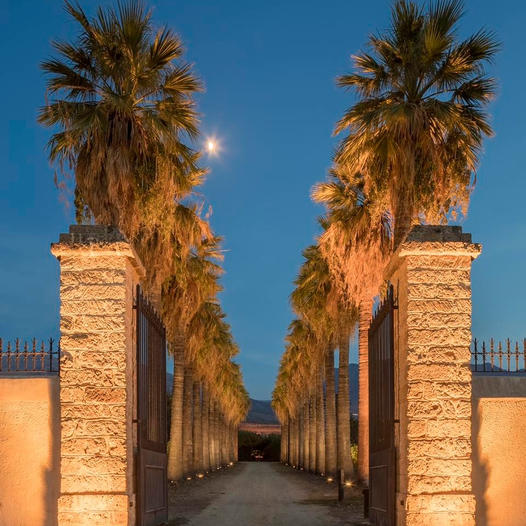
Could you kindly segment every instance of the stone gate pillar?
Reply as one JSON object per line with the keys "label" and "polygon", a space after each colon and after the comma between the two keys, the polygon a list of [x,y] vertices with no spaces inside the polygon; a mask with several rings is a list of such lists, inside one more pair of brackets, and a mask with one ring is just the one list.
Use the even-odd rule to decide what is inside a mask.
{"label": "stone gate pillar", "polygon": [[463,234],[461,227],[441,226],[419,226],[414,228],[395,254],[387,270],[387,277],[394,287],[398,309],[395,321],[395,419],[397,452],[399,461],[397,487],[397,524],[411,526],[474,526],[475,500],[472,490],[471,467],[471,381],[470,358],[471,328],[471,287],[470,270],[472,262],[481,252],[480,245],[471,243],[471,234]]}
{"label": "stone gate pillar", "polygon": [[61,486],[58,507],[58,526],[104,525],[127,526],[135,525],[135,503],[133,491],[133,431],[132,424],[134,407],[134,325],[133,306],[134,288],[143,272],[139,262],[130,246],[116,229],[110,226],[71,226],[68,234],[61,234],[59,243],[53,244],[51,250],[60,262],[60,297],[61,359],[60,382],[61,430]]}

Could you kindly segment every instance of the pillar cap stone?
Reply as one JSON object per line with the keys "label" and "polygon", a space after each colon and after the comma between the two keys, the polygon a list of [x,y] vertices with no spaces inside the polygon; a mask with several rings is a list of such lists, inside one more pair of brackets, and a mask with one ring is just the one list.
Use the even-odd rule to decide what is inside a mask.
{"label": "pillar cap stone", "polygon": [[68,233],[61,233],[59,236],[59,243],[51,243],[51,251],[53,255],[59,259],[64,256],[78,256],[81,251],[83,257],[95,257],[108,256],[127,257],[135,268],[140,278],[144,278],[145,274],[145,270],[138,256],[132,246],[116,226],[94,225],[70,225]]}
{"label": "pillar cap stone", "polygon": [[439,225],[415,225],[409,233],[405,241],[401,244],[393,255],[390,262],[387,266],[384,274],[387,278],[392,275],[401,262],[401,259],[407,256],[469,256],[473,260],[479,256],[482,250],[482,245],[478,243],[472,243],[471,233],[463,233],[461,226]]}

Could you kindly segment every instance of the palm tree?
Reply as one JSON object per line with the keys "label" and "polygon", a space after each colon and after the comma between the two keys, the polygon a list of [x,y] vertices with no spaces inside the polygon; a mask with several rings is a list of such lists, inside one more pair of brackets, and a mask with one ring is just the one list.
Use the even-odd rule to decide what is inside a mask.
{"label": "palm tree", "polygon": [[368,331],[371,319],[372,309],[372,300],[365,299],[360,302],[359,309],[359,325],[358,330],[359,334],[358,349],[359,375],[358,384],[359,388],[358,399],[358,478],[368,486],[369,478],[369,400],[368,341]]}
{"label": "palm tree", "polygon": [[336,475],[338,458],[337,453],[337,432],[335,390],[334,350],[331,345],[327,351],[325,359],[326,398],[326,430],[325,443],[326,441],[325,458],[326,462],[325,467],[325,472],[328,477],[335,477]]}
{"label": "palm tree", "polygon": [[310,453],[309,462],[309,472],[316,473],[317,457],[317,419],[316,394],[315,389],[312,389],[308,396],[309,420],[309,449]]}
{"label": "palm tree", "polygon": [[[199,246],[186,255],[183,250],[178,251],[174,264],[174,274],[164,284],[162,292],[162,313],[167,329],[168,340],[175,343],[171,346],[174,352],[174,381],[171,412],[170,446],[168,453],[168,475],[171,480],[179,480],[186,472],[181,459],[184,455],[183,450],[190,444],[188,436],[185,443],[183,434],[188,422],[183,415],[184,410],[185,374],[184,370],[186,366],[192,366],[196,345],[192,347],[192,352],[188,349],[187,341],[192,332],[198,332],[197,321],[191,326],[192,320],[197,320],[200,307],[220,290],[218,280],[221,270],[216,262],[222,257],[218,247],[219,237],[204,239]],[[186,413],[188,420],[189,414],[187,406]],[[185,467],[189,468],[188,458]],[[187,391],[186,398],[191,395]]]}
{"label": "palm tree", "polygon": [[317,418],[316,423],[317,427],[316,432],[316,473],[323,476],[325,473],[325,441],[326,437],[325,428],[325,414],[324,391],[324,366],[322,362],[318,366],[316,378],[316,412]]}
{"label": "palm tree", "polygon": [[193,384],[193,425],[192,429],[193,433],[193,471],[197,474],[202,474],[203,468],[203,461],[202,457],[203,451],[202,420],[201,388],[201,383],[199,380],[195,380]]}
{"label": "palm tree", "polygon": [[338,384],[337,405],[337,419],[338,463],[339,469],[343,469],[345,477],[350,480],[354,479],[354,470],[351,456],[350,433],[350,400],[349,377],[349,346],[350,330],[346,322],[342,320],[342,326],[339,332],[338,346],[339,350]]}
{"label": "palm tree", "polygon": [[[198,181],[200,172],[195,165],[196,155],[183,141],[185,137],[193,139],[198,133],[193,95],[202,88],[200,82],[193,76],[190,66],[181,61],[182,45],[178,37],[166,27],[154,30],[150,14],[139,1],[131,0],[114,8],[100,8],[91,20],[80,7],[65,1],[66,12],[80,25],[80,33],[74,42],[53,42],[58,57],[42,62],[42,68],[49,76],[47,84],[48,103],[41,110],[39,120],[43,125],[60,128],[49,141],[50,159],[59,163],[61,173],[66,176],[71,167],[75,180],[75,202],[79,220],[87,213],[103,224],[117,225],[129,239],[134,239],[141,224],[141,208],[147,204],[153,189],[157,196],[168,200],[175,197],[179,191],[188,192]],[[158,195],[161,188],[169,193]]]}
{"label": "palm tree", "polygon": [[[194,188],[202,183],[206,172],[196,165],[200,155],[187,145],[198,136],[197,117],[193,97],[201,88],[190,67],[182,61],[182,43],[168,28],[154,29],[150,14],[139,0],[118,3],[117,8],[99,8],[93,18],[89,18],[81,8],[66,0],[66,10],[80,26],[79,36],[72,42],[54,42],[56,57],[42,63],[42,68],[48,76],[45,107],[40,110],[39,121],[46,126],[59,129],[49,140],[49,157],[59,166],[59,186],[67,186],[67,178],[73,175],[77,220],[116,225],[136,249],[147,271],[146,284],[149,294],[161,311],[174,359],[174,377],[168,475],[173,480],[181,479],[184,467],[190,471],[191,427],[188,423],[194,415],[191,407],[193,369],[199,372],[195,379],[202,378],[202,356],[195,360],[196,343],[187,350],[188,327],[200,306],[218,292],[219,260],[218,238],[213,235],[207,220],[202,218],[202,204],[195,202]],[[233,423],[246,411],[241,375],[235,377],[235,409],[230,410]],[[207,345],[208,358],[215,355]]]}
{"label": "palm tree", "polygon": [[413,2],[399,0],[394,4],[391,27],[384,35],[369,37],[370,52],[359,53],[355,58],[356,72],[339,78],[339,86],[354,90],[358,99],[337,124],[336,133],[347,132],[338,149],[328,182],[316,185],[312,198],[328,206],[327,226],[320,240],[321,249],[329,264],[333,278],[347,303],[360,305],[359,356],[359,455],[360,477],[368,479],[368,358],[367,328],[371,312],[371,299],[377,292],[382,279],[382,272],[391,251],[400,244],[415,221],[446,221],[452,215],[466,212],[483,138],[492,134],[485,108],[494,95],[495,81],[485,74],[485,64],[493,59],[498,47],[493,34],[481,30],[462,42],[457,40],[455,30],[462,13],[462,1],[452,0],[433,2],[425,12]]}
{"label": "palm tree", "polygon": [[202,420],[202,437],[203,435],[202,446],[203,469],[206,473],[211,469],[210,446],[210,403],[209,390],[206,384],[203,382],[202,391],[202,412],[201,416]]}
{"label": "palm tree", "polygon": [[[339,365],[338,418],[336,422],[338,457],[338,469],[343,469],[348,477],[352,478],[354,474],[350,454],[350,410],[348,373],[349,351],[349,337],[351,329],[357,321],[357,315],[356,308],[352,305],[346,305],[331,275],[329,266],[321,251],[319,246],[310,246],[304,252],[305,261],[300,270],[296,283],[296,288],[291,295],[293,306],[297,312],[301,313],[318,331],[318,355],[327,350],[327,343],[337,338],[339,346]],[[334,444],[329,426],[326,437],[326,444],[328,448],[333,448]],[[332,420],[332,401],[329,401],[327,393],[327,421]],[[334,449],[326,453],[326,461],[331,462],[335,455]],[[326,371],[328,383],[334,379],[334,372]],[[328,474],[334,474],[334,465],[327,465]],[[327,223],[322,220],[322,226]]]}
{"label": "palm tree", "polygon": [[[328,212],[322,223],[325,230],[320,237],[320,249],[326,260],[330,270],[331,279],[338,291],[343,303],[352,309],[359,303],[359,404],[358,409],[359,431],[359,478],[368,481],[368,329],[372,307],[372,297],[378,292],[382,279],[384,268],[391,250],[391,218],[381,207],[375,194],[365,195],[363,177],[357,175],[353,176],[344,169],[332,169],[327,182],[317,184],[313,191],[313,198],[327,206]],[[346,349],[345,336],[340,336]]]}
{"label": "palm tree", "polygon": [[494,58],[498,45],[492,32],[482,30],[463,40],[457,38],[457,25],[463,14],[462,0],[436,0],[424,8],[409,0],[397,0],[393,7],[390,28],[383,34],[371,36],[368,43],[371,51],[358,53],[354,58],[356,72],[339,77],[338,85],[354,91],[358,99],[336,125],[336,133],[347,132],[336,154],[336,164],[345,165],[350,172],[363,174],[366,193],[377,193],[393,217],[395,248],[404,240],[414,220],[446,221],[453,211],[465,213],[484,136],[493,135],[485,108],[495,94],[495,80],[486,74],[485,65]]}
{"label": "palm tree", "polygon": [[184,369],[183,411],[182,418],[183,423],[182,430],[183,456],[183,475],[187,477],[192,477],[194,465],[193,462],[193,449],[194,445],[193,438],[193,421],[194,417],[193,412],[193,367],[191,363],[186,363]]}

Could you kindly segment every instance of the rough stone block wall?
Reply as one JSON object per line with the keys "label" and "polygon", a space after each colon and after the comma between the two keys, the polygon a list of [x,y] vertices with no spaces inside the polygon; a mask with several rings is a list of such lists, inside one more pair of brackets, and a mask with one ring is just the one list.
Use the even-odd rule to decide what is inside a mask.
{"label": "rough stone block wall", "polygon": [[[410,236],[396,256],[396,269],[390,277],[397,284],[399,305],[397,339],[397,364],[398,404],[400,423],[397,435],[399,454],[398,507],[399,523],[409,526],[474,525],[475,503],[471,485],[471,376],[470,365],[471,321],[471,296],[470,269],[472,261],[481,248],[472,244],[458,229],[451,231],[451,227],[430,227],[426,236],[426,227],[420,227],[416,235]],[[434,237],[443,228],[446,234]]]}
{"label": "rough stone block wall", "polygon": [[73,232],[61,236],[61,242],[53,246],[52,251],[59,258],[61,267],[61,362],[60,385],[61,421],[61,495],[59,499],[58,516],[60,526],[99,525],[132,525],[133,514],[129,512],[133,501],[131,474],[133,464],[131,435],[133,376],[130,358],[132,339],[131,315],[134,283],[138,280],[133,264],[134,258],[128,244],[120,238],[108,235],[108,229],[88,227],[73,227]]}

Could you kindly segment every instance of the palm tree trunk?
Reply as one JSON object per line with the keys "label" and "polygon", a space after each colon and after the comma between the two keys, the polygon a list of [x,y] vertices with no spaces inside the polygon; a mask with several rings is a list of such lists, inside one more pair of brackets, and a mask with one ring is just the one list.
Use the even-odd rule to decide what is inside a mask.
{"label": "palm tree trunk", "polygon": [[339,339],[339,359],[338,382],[337,411],[338,463],[338,469],[343,469],[346,481],[354,479],[354,472],[351,455],[350,444],[350,421],[349,378],[349,335],[348,331],[341,331]]}
{"label": "palm tree trunk", "polygon": [[290,466],[295,467],[295,421],[293,417],[289,416],[289,462]]}
{"label": "palm tree trunk", "polygon": [[226,421],[224,415],[221,415],[220,423],[221,427],[221,440],[220,444],[221,448],[221,466],[225,466],[228,462],[228,450],[227,445],[228,441],[227,436],[227,426]]}
{"label": "palm tree trunk", "polygon": [[239,458],[238,459],[239,447],[238,441],[239,439],[239,425],[237,425],[234,430],[234,462],[238,462]]}
{"label": "palm tree trunk", "polygon": [[358,380],[359,388],[358,413],[358,473],[360,480],[367,484],[369,479],[369,382],[368,359],[368,331],[371,319],[372,311],[372,298],[361,302],[359,308],[359,376]]}
{"label": "palm tree trunk", "polygon": [[337,446],[336,423],[335,379],[334,362],[334,349],[329,348],[327,352],[325,363],[326,393],[326,433],[325,437],[326,451],[325,457],[326,463],[325,472],[327,476],[335,477],[337,468]]}
{"label": "palm tree trunk", "polygon": [[[408,186],[413,183],[406,182],[405,184],[401,183],[397,189],[396,195],[393,206],[394,210],[394,223],[393,240],[394,250],[396,250],[405,240],[412,227],[413,215],[413,204],[412,193]],[[406,179],[404,176],[404,182]]]}
{"label": "palm tree trunk", "polygon": [[281,443],[280,452],[280,461],[285,464],[289,463],[288,462],[288,451],[289,429],[289,420],[287,416],[281,426],[281,436],[280,445]]}
{"label": "palm tree trunk", "polygon": [[210,441],[209,416],[210,410],[209,412],[210,399],[208,390],[204,383],[202,385],[202,405],[201,407],[202,411],[201,416],[202,414],[202,469],[207,473],[210,469]]}
{"label": "palm tree trunk", "polygon": [[170,439],[168,453],[168,461],[167,472],[169,480],[176,481],[181,480],[183,476],[183,403],[184,381],[184,341],[183,337],[179,337],[172,343],[172,347],[174,355],[173,382],[171,409]]}
{"label": "palm tree trunk", "polygon": [[217,435],[218,431],[217,410],[217,403],[215,399],[212,399],[210,409],[210,428],[211,432],[212,466],[211,465],[212,470],[217,470],[219,462],[218,459],[218,448],[217,446],[218,442]]}
{"label": "palm tree trunk", "polygon": [[235,428],[234,423],[230,423],[229,426],[229,447],[230,445],[229,454],[229,464],[234,462],[234,458],[235,454],[234,452],[235,448],[235,444],[234,433]]}
{"label": "palm tree trunk", "polygon": [[192,404],[193,400],[193,369],[191,365],[186,364],[184,372],[183,415],[183,471],[185,476],[190,476],[193,471],[193,409]]}
{"label": "palm tree trunk", "polygon": [[316,418],[317,420],[316,403],[315,391],[309,395],[309,471],[315,474],[316,468],[316,454],[317,448],[316,444],[317,436],[316,438],[317,425]]}
{"label": "palm tree trunk", "polygon": [[302,448],[301,433],[301,419],[300,412],[301,411],[297,410],[296,416],[295,435],[296,433],[295,440],[296,450],[295,469],[299,469],[301,461]]}
{"label": "palm tree trunk", "polygon": [[193,385],[193,416],[194,414],[193,423],[193,471],[196,473],[202,473],[202,430],[201,397],[200,382],[194,380]]}
{"label": "palm tree trunk", "polygon": [[298,410],[298,417],[297,415],[298,423],[298,461],[297,465],[298,469],[303,468],[304,456],[304,449],[303,432],[304,420],[303,409],[302,405]]}
{"label": "palm tree trunk", "polygon": [[325,469],[325,412],[323,386],[323,367],[320,365],[318,369],[316,384],[316,409],[317,413],[316,448],[317,446],[316,455],[316,474],[324,475]]}
{"label": "palm tree trunk", "polygon": [[308,398],[306,395],[305,400],[303,407],[304,423],[303,427],[304,431],[303,435],[304,449],[303,469],[307,471],[309,469],[310,453],[309,447],[310,443],[309,438],[310,423],[309,412],[309,407]]}

